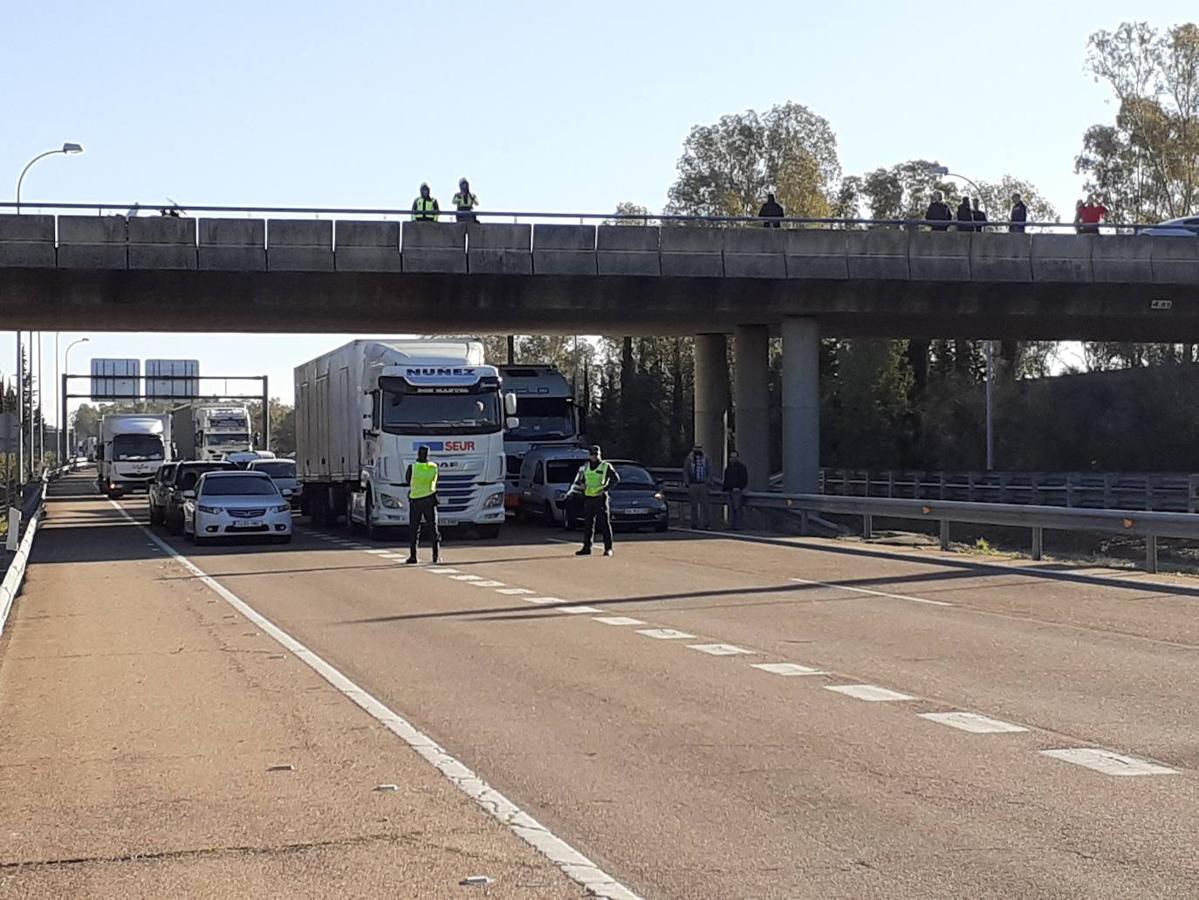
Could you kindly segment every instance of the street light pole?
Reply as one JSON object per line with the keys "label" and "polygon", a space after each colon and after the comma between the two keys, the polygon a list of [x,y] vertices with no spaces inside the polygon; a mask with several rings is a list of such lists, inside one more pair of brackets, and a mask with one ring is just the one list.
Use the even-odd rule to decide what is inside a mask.
{"label": "street light pole", "polygon": [[16,195],[16,213],[20,215],[21,190],[24,177],[30,168],[38,161],[49,156],[59,154],[74,154],[83,152],[83,147],[77,143],[69,142],[63,144],[61,148],[46,151],[36,156],[28,162],[21,172],[17,182]]}
{"label": "street light pole", "polygon": [[[64,449],[64,458],[70,453],[73,467],[75,456],[71,439],[68,407],[69,403],[66,397],[66,387],[70,373],[69,368],[69,354],[72,348],[78,344],[88,342],[89,338],[85,337],[76,340],[67,346],[64,352],[63,369],[63,377],[60,383],[60,390],[63,394],[60,405],[62,410],[63,420],[61,426],[66,436],[66,443]],[[64,464],[60,460],[60,465]]]}

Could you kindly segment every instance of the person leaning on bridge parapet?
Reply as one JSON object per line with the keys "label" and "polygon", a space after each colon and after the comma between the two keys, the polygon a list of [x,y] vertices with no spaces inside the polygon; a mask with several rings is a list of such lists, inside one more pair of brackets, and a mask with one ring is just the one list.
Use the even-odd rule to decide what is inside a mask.
{"label": "person leaning on bridge parapet", "polygon": [[[943,194],[939,191],[933,191],[932,199],[925,213],[925,220],[932,222],[949,222],[953,216],[949,206],[944,201]],[[930,226],[932,231],[947,231],[948,225],[934,225]]]}
{"label": "person leaning on bridge parapet", "polygon": [[762,226],[768,228],[780,228],[780,223],[778,220],[785,216],[784,208],[777,202],[774,193],[768,193],[766,201],[761,207],[758,214],[758,217],[775,220],[763,222]]}
{"label": "person leaning on bridge parapet", "polygon": [[431,196],[430,189],[428,183],[421,183],[419,193],[412,205],[412,221],[421,221],[436,222],[439,217],[439,202]]}
{"label": "person leaning on bridge parapet", "polygon": [[728,496],[729,525],[732,530],[741,530],[742,524],[742,517],[745,501],[743,492],[748,488],[748,469],[740,460],[737,450],[731,450],[729,454],[728,462],[723,474],[722,489]]}
{"label": "person leaning on bridge parapet", "polygon": [[1019,193],[1013,193],[1011,199],[1013,203],[1009,217],[1010,224],[1008,229],[1012,233],[1024,233],[1027,219],[1027,208]]}
{"label": "person leaning on bridge parapet", "polygon": [[453,196],[453,202],[457,211],[457,221],[474,223],[478,221],[473,209],[478,205],[477,196],[471,192],[468,180],[464,176],[459,183],[459,192]]}

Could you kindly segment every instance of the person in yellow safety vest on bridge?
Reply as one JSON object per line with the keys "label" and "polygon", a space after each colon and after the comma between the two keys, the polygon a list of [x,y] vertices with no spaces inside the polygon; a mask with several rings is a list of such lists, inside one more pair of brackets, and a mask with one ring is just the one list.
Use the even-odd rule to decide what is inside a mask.
{"label": "person in yellow safety vest on bridge", "polygon": [[419,191],[419,195],[414,201],[412,207],[412,221],[419,221],[436,222],[439,217],[439,202],[431,196],[430,189],[428,183],[421,183]]}
{"label": "person in yellow safety vest on bridge", "polygon": [[478,205],[478,197],[471,192],[468,180],[464,176],[459,183],[459,192],[454,195],[453,202],[457,211],[457,221],[474,223],[478,221],[472,210]]}
{"label": "person in yellow safety vest on bridge", "polygon": [[405,477],[405,482],[409,488],[410,555],[405,564],[416,564],[419,534],[423,523],[428,522],[431,533],[432,562],[436,565],[440,560],[439,548],[440,542],[437,508],[438,504],[437,489],[438,465],[428,460],[429,448],[421,445],[418,449],[417,461],[408,466]]}
{"label": "person in yellow safety vest on bridge", "polygon": [[609,489],[620,481],[619,476],[613,464],[603,460],[601,448],[594,444],[590,449],[590,460],[581,467],[569,493],[582,493],[585,515],[582,549],[576,552],[576,556],[590,555],[597,525],[605,546],[604,557],[613,556],[613,537],[610,517],[609,498]]}

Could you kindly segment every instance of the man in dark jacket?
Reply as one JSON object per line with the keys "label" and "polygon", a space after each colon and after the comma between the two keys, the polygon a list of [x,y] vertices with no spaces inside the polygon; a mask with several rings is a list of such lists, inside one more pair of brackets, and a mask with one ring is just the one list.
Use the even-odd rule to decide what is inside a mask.
{"label": "man in dark jacket", "polygon": [[[925,214],[925,220],[932,222],[949,222],[952,218],[952,212],[947,204],[943,203],[943,193],[935,191]],[[947,231],[948,225],[930,225],[932,231]]]}
{"label": "man in dark jacket", "polygon": [[735,451],[730,451],[728,463],[724,471],[722,489],[728,496],[728,503],[730,526],[733,530],[741,530],[741,519],[744,506],[744,498],[743,493],[748,485],[748,469],[739,459],[739,454]]}
{"label": "man in dark jacket", "polygon": [[984,211],[979,208],[979,198],[974,198],[972,202],[972,218],[975,224],[974,231],[981,232],[984,230],[983,226],[987,221],[987,217]]}
{"label": "man in dark jacket", "polygon": [[779,228],[781,223],[777,220],[785,217],[785,212],[782,206],[777,202],[773,193],[768,193],[766,202],[762,206],[759,211],[758,216],[763,218],[776,220],[775,221],[767,221],[762,223],[763,227],[772,228]]}
{"label": "man in dark jacket", "polygon": [[[958,222],[973,223],[973,214],[969,197],[963,196],[956,212],[956,218]],[[964,225],[960,224],[956,227],[959,232],[970,232],[975,230],[973,224]]]}
{"label": "man in dark jacket", "polygon": [[1009,230],[1012,233],[1024,233],[1027,219],[1027,208],[1019,193],[1012,194],[1012,207],[1009,219],[1010,223]]}

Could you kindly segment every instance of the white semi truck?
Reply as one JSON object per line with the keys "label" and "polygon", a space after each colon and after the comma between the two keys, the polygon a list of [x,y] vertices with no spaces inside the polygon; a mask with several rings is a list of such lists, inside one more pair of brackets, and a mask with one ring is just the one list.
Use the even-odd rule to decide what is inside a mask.
{"label": "white semi truck", "polygon": [[511,509],[518,507],[521,499],[520,484],[521,465],[526,453],[535,447],[558,446],[570,448],[581,445],[580,415],[576,405],[572,387],[563,374],[550,364],[508,365],[499,367],[505,392],[515,393],[517,400],[518,426],[505,432],[504,443],[506,458],[506,506]]}
{"label": "white semi truck", "polygon": [[504,521],[504,428],[516,426],[516,396],[503,393],[498,369],[484,364],[482,343],[411,340],[357,340],[295,368],[296,475],[302,487],[302,511],[318,524],[333,525],[344,514],[351,528],[364,525],[370,537],[379,537],[383,528],[409,525],[408,492],[404,477],[420,446],[428,446],[431,459],[439,464],[439,517],[444,526],[471,526],[483,537],[497,536]]}
{"label": "white semi truck", "polygon": [[228,454],[250,451],[254,448],[247,406],[231,404],[187,403],[171,409],[171,434],[177,458],[182,460],[215,461],[223,460]]}
{"label": "white semi truck", "polygon": [[169,421],[169,416],[146,414],[107,414],[101,417],[99,441],[96,449],[97,483],[100,490],[113,499],[133,491],[147,490],[162,463],[171,459]]}

